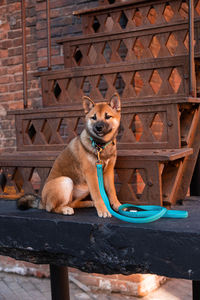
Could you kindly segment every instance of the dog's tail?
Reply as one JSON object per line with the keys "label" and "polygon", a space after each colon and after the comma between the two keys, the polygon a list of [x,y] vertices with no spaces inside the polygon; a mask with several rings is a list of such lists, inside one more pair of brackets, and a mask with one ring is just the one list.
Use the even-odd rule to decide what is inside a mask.
{"label": "dog's tail", "polygon": [[17,201],[17,207],[21,210],[25,210],[31,208],[40,208],[40,205],[41,197],[35,194],[25,194],[24,196],[20,197]]}

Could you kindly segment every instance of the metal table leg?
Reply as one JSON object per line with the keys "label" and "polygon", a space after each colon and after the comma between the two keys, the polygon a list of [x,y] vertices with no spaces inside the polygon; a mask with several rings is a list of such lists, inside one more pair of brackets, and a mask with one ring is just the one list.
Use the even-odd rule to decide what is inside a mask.
{"label": "metal table leg", "polygon": [[194,281],[193,279],[192,284],[193,298],[193,300],[200,300],[200,281]]}
{"label": "metal table leg", "polygon": [[68,269],[67,267],[52,265],[50,265],[50,272],[51,290],[52,300],[70,300],[69,291]]}

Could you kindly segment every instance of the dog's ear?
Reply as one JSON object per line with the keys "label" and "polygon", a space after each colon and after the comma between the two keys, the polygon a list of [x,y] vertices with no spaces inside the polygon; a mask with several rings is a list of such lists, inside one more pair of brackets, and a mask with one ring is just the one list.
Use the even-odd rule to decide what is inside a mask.
{"label": "dog's ear", "polygon": [[109,105],[113,108],[111,109],[114,109],[119,112],[121,111],[121,104],[120,97],[118,93],[115,93],[115,95],[114,93],[110,99]]}
{"label": "dog's ear", "polygon": [[92,108],[93,108],[95,104],[89,97],[85,96],[82,97],[83,105],[83,107],[86,115]]}

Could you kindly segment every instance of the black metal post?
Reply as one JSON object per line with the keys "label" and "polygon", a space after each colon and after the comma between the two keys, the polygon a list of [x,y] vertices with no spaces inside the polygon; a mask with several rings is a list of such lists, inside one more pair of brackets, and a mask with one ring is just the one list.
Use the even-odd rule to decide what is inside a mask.
{"label": "black metal post", "polygon": [[51,286],[51,290],[52,300],[70,300],[69,291],[68,269],[67,267],[52,265],[50,265],[50,274]]}
{"label": "black metal post", "polygon": [[199,153],[198,157],[195,167],[193,175],[190,186],[190,195],[193,196],[200,196],[200,155]]}
{"label": "black metal post", "polygon": [[[200,155],[199,153],[198,158],[195,167],[192,179],[190,186],[190,195],[193,196],[200,196]],[[192,286],[193,300],[200,300],[200,281],[194,281],[193,279],[192,284]]]}
{"label": "black metal post", "polygon": [[192,281],[193,298],[193,300],[200,300],[200,281]]}

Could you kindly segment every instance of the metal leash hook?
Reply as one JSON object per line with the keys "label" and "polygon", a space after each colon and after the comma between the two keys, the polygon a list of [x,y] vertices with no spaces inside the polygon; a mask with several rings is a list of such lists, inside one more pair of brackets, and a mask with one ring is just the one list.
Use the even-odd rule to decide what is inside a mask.
{"label": "metal leash hook", "polygon": [[99,147],[95,149],[97,149],[97,162],[95,162],[99,164],[100,163],[102,163],[102,162],[100,158],[100,153],[101,153],[103,149]]}

